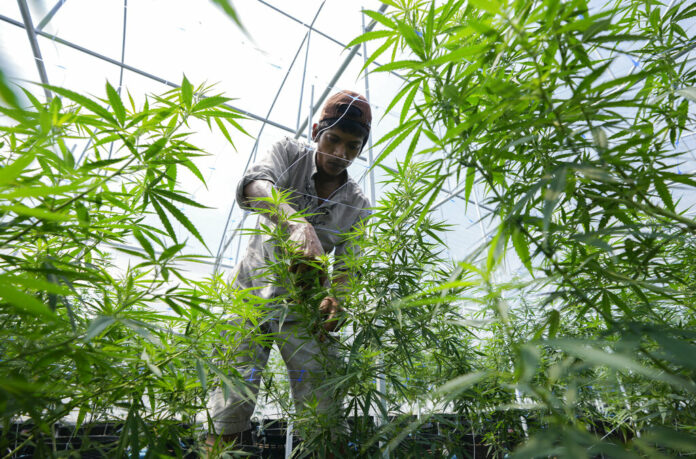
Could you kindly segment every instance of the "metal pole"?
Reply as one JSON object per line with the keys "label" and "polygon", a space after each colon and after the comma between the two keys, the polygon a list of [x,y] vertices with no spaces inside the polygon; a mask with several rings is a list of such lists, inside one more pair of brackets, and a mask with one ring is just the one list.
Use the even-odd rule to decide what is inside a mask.
{"label": "metal pole", "polygon": [[293,433],[293,423],[294,422],[290,421],[287,423],[286,432],[285,455],[285,459],[292,459],[292,447],[293,441],[292,443]]}
{"label": "metal pole", "polygon": [[313,28],[313,26],[305,23],[299,19],[286,12],[275,6],[270,4],[263,0],[257,0],[262,4],[270,8],[288,18],[300,24],[308,29],[313,32],[318,34],[323,37],[344,48],[347,46],[345,44],[326,34],[318,30]]}
{"label": "metal pole", "polygon": [[[239,258],[239,254],[241,247],[241,245],[242,237],[238,238],[238,243],[235,255],[235,259],[234,260],[235,264],[238,262]],[[242,217],[241,222],[238,227],[237,230],[242,227],[246,219],[250,212],[245,212]]]}
{"label": "metal pole", "polygon": [[[122,36],[121,62],[119,77],[119,82],[117,92],[120,97],[122,89],[124,68],[123,66],[125,59],[126,32],[127,28],[127,0],[124,0],[123,25]],[[111,159],[113,151],[114,143],[115,142],[111,142],[109,150],[108,159]],[[89,147],[89,141],[88,144]]]}
{"label": "metal pole", "polygon": [[[482,216],[480,210],[481,206],[479,203],[477,194],[476,189],[472,187],[476,208],[478,219],[479,226],[484,239],[484,243],[485,245],[486,233],[482,221]],[[528,427],[526,418],[522,415],[519,417],[525,438],[528,438]],[[523,401],[519,390],[516,388],[514,389],[516,402],[521,406]],[[503,266],[507,276],[509,272],[506,265]],[[510,364],[511,368],[514,372],[514,364],[511,359]],[[494,280],[494,277],[492,276],[491,280]],[[500,295],[504,298],[503,294]]]}
{"label": "metal pole", "polygon": [[59,0],[54,6],[39,23],[35,28],[35,30],[40,31],[46,26],[58,11],[64,4],[68,0]]}
{"label": "metal pole", "polygon": [[121,60],[119,79],[118,93],[120,96],[122,87],[123,79],[124,68],[123,66],[125,59],[126,32],[127,28],[127,0],[124,0],[123,23],[122,39]]}
{"label": "metal pole", "polygon": [[[249,212],[245,212],[242,217],[242,218],[233,231],[230,237],[220,252],[224,253],[230,245],[238,231],[242,228],[244,222]],[[217,273],[219,266],[224,266],[221,262],[222,256],[216,258],[216,260],[213,264],[214,268],[213,272]],[[232,220],[229,217],[224,228],[223,234],[225,234],[229,225]],[[241,238],[238,245],[235,260],[235,263],[238,258],[241,242]]]}
{"label": "metal pole", "polygon": [[[373,156],[372,129],[368,136],[368,157],[369,177],[372,206],[376,205],[375,179],[373,166],[374,160]],[[370,99],[369,82],[368,77],[369,73],[366,67],[364,76],[365,86],[365,96],[369,104]],[[367,64],[367,55],[366,42],[363,42],[363,53],[364,63]],[[361,18],[363,33],[366,33],[365,22],[365,17],[364,12],[361,11]]]}
{"label": "metal pole", "polygon": [[[33,25],[29,9],[26,0],[18,0],[18,4],[31,47],[41,82],[44,86],[49,84],[43,60],[41,54],[36,35],[36,32]],[[48,88],[44,87],[45,96],[48,101],[52,98],[52,93]]]}
{"label": "metal pole", "polygon": [[296,125],[296,129],[299,129],[299,126],[301,114],[303,98],[304,87],[305,83],[306,73],[308,61],[308,56],[310,47],[310,43],[311,33],[312,29],[310,28],[307,33],[308,34],[306,50],[305,59],[303,70],[301,86],[300,91],[300,95],[298,107],[298,112]]}
{"label": "metal pole", "polygon": [[[376,205],[377,198],[376,196],[374,170],[373,166],[374,162],[372,147],[372,128],[368,136],[368,172],[370,188],[371,205]],[[386,381],[383,373],[381,371],[376,374],[378,385],[378,393],[380,394],[377,399],[382,408],[381,412],[387,412],[387,408],[385,405]],[[368,75],[370,73],[365,69],[364,79],[365,83],[365,95],[369,104],[370,99]],[[365,26],[365,21],[363,8],[361,8],[361,24],[363,33],[368,31]],[[367,56],[366,43],[362,43],[364,63],[367,63]],[[390,456],[388,448],[384,448],[383,457],[387,458]],[[379,365],[382,365],[384,360],[380,353],[377,361]],[[383,418],[380,425],[386,425],[388,422],[388,418]],[[379,12],[383,12],[386,5],[385,3]],[[380,326],[382,321],[379,321]]]}
{"label": "metal pole", "polygon": [[[313,107],[313,112],[319,110],[324,101],[331,91],[338,80],[354,57],[357,54],[360,44],[356,44],[351,50],[349,54],[341,65],[332,79],[329,83],[326,88]],[[312,120],[306,119],[297,131],[295,135],[296,139],[300,137],[301,133],[305,128],[307,124]],[[366,31],[370,31],[376,25],[376,21],[372,20],[365,30]],[[383,13],[386,9],[388,5],[385,3],[379,8],[379,13]]]}
{"label": "metal pole", "polygon": [[307,127],[307,135],[308,139],[312,139],[312,127],[313,127],[311,122],[313,115],[313,109],[314,93],[315,87],[313,84],[311,87],[310,101],[309,108],[309,118],[310,122]]}

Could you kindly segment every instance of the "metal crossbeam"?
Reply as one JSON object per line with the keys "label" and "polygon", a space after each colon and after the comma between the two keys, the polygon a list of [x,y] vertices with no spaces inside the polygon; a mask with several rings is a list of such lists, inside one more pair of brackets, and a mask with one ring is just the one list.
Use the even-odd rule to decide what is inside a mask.
{"label": "metal crossbeam", "polygon": [[302,21],[294,16],[267,2],[263,0],[257,0],[262,4],[270,8],[284,16],[302,25],[311,31],[323,37],[344,48],[347,46],[345,44],[326,34],[314,28],[312,24],[307,24]]}
{"label": "metal crossbeam", "polygon": [[[71,48],[130,71],[173,88],[179,88],[180,86],[163,78],[129,65],[125,64],[96,52],[53,35],[42,31],[37,30],[35,34],[48,38],[57,43]],[[273,126],[286,132],[294,134],[296,130],[292,128],[247,111],[229,104],[224,104],[225,106],[245,115],[250,118],[260,121]],[[25,28],[24,24],[6,16],[0,14],[0,20],[21,28]]]}

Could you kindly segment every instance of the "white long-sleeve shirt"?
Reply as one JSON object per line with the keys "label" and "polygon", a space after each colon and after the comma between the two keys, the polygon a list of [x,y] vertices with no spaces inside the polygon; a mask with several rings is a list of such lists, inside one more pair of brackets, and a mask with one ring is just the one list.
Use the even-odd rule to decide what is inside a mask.
{"label": "white long-sleeve shirt", "polygon": [[[236,199],[241,208],[251,210],[245,201],[243,193],[244,187],[250,182],[256,180],[266,180],[272,182],[277,189],[290,192],[289,204],[298,211],[306,209],[311,214],[307,219],[313,226],[326,254],[333,252],[335,259],[334,270],[343,268],[341,259],[349,250],[355,252],[356,248],[345,235],[352,231],[360,221],[369,215],[369,202],[356,182],[345,173],[345,182],[326,200],[317,197],[314,179],[317,170],[315,158],[316,150],[305,143],[288,138],[275,143],[268,152],[249,168],[237,186]],[[270,236],[256,231],[251,237],[244,257],[236,266],[231,275],[234,287],[246,289],[252,288],[254,294],[262,298],[271,300],[285,293],[285,289],[276,285],[273,279],[266,275],[268,264],[274,262],[275,246]],[[257,231],[262,224],[272,228],[275,224],[263,214],[259,214],[256,226]]]}

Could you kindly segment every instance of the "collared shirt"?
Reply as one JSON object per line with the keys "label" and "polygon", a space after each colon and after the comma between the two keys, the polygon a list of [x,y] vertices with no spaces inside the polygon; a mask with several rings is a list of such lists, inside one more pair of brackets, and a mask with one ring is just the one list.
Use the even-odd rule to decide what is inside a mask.
{"label": "collared shirt", "polygon": [[[357,250],[347,238],[346,234],[354,229],[358,223],[369,215],[369,202],[356,182],[346,174],[344,183],[327,199],[322,199],[317,196],[314,179],[317,173],[316,160],[316,150],[308,145],[293,139],[286,138],[278,142],[257,162],[249,168],[238,184],[236,192],[237,203],[245,210],[252,210],[245,202],[243,190],[248,183],[255,180],[266,180],[272,182],[277,189],[289,191],[289,204],[297,210],[307,210],[311,215],[307,219],[314,228],[325,253],[334,252],[335,259],[334,270],[342,268],[341,257],[348,252]],[[266,275],[268,263],[274,260],[275,247],[269,235],[256,231],[251,236],[245,256],[237,265],[231,275],[236,288],[254,288],[254,294],[269,300],[280,295],[286,291],[278,286]],[[263,214],[259,214],[256,226],[257,231],[263,225],[273,228],[275,224]]]}

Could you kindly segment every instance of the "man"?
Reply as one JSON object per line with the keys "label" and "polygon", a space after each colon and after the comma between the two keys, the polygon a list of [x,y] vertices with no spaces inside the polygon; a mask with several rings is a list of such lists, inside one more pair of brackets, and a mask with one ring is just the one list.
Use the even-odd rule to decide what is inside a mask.
{"label": "man", "polygon": [[[371,108],[365,97],[350,91],[341,91],[331,96],[323,107],[318,124],[313,125],[312,140],[316,142],[316,149],[298,141],[287,138],[273,145],[270,151],[247,171],[237,187],[237,201],[241,207],[260,213],[257,228],[273,228],[279,224],[301,258],[311,265],[322,255],[334,252],[334,284],[346,283],[348,273],[340,258],[352,249],[346,236],[367,214],[369,203],[356,182],[349,177],[346,169],[360,153],[367,141],[371,126]],[[257,332],[271,334],[288,368],[292,392],[297,412],[303,412],[310,404],[317,413],[326,413],[340,405],[340,400],[332,400],[332,395],[322,382],[326,375],[325,360],[330,353],[331,339],[326,339],[326,333],[335,331],[341,299],[328,295],[317,304],[287,304],[287,289],[279,285],[278,276],[269,274],[269,268],[278,258],[278,241],[266,232],[257,230],[251,237],[246,254],[233,272],[234,288],[248,289],[271,304],[268,320],[262,320]],[[225,337],[235,356],[231,364],[249,383],[250,397],[234,393],[226,398],[219,387],[212,396],[210,414],[213,421],[207,443],[249,443],[250,418],[254,410],[260,376],[271,350],[237,334]],[[323,322],[319,328],[311,327],[299,311],[318,307]],[[271,198],[276,190],[288,193],[287,203],[276,205]],[[304,269],[300,263],[290,267],[297,274]],[[297,217],[297,211],[306,211],[306,217]],[[278,297],[286,300],[274,302]]]}

